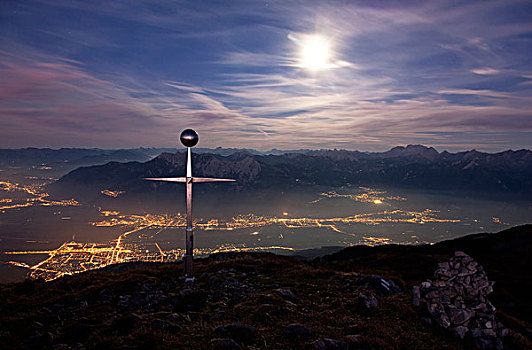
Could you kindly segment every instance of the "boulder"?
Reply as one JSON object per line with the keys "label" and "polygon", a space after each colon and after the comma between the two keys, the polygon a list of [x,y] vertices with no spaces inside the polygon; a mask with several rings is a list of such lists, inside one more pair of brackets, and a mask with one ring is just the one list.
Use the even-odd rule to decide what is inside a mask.
{"label": "boulder", "polygon": [[470,319],[473,314],[474,313],[466,309],[452,309],[448,311],[448,312],[450,320],[453,325],[460,325],[464,323]]}
{"label": "boulder", "polygon": [[467,327],[463,326],[458,326],[450,329],[452,334],[457,337],[461,339],[465,339],[464,338],[468,331],[469,331]]}
{"label": "boulder", "polygon": [[381,277],[377,275],[373,275],[357,280],[357,284],[361,285],[365,285],[365,288],[373,290],[377,295],[382,296],[387,296],[402,292],[402,288],[398,285],[392,280],[388,280]]}
{"label": "boulder", "polygon": [[293,301],[294,301],[297,299],[297,295],[293,292],[291,290],[285,289],[275,289],[277,290],[274,290],[286,299]]}
{"label": "boulder", "polygon": [[378,307],[378,300],[372,295],[371,294],[367,295],[363,293],[359,293],[359,303],[362,307],[366,309],[370,309]]}

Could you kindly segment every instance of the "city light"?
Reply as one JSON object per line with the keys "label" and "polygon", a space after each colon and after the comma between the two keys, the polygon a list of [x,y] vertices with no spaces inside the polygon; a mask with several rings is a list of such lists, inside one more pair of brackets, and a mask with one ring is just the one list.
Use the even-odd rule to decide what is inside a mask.
{"label": "city light", "polygon": [[[116,210],[107,210],[100,208],[101,220],[88,223],[95,227],[112,227],[123,228],[123,232],[114,240],[108,243],[80,243],[73,240],[64,243],[56,249],[46,250],[13,251],[3,253],[11,256],[34,255],[48,255],[45,259],[34,265],[13,261],[7,262],[12,265],[29,269],[31,277],[49,281],[65,275],[70,275],[114,264],[135,261],[143,261],[166,262],[181,261],[184,249],[165,250],[156,242],[151,241],[161,230],[182,228],[186,227],[186,217],[179,212],[175,215],[146,213],[142,215],[136,214],[123,214]],[[270,227],[283,227],[292,230],[307,228],[319,228],[354,237],[348,225],[359,224],[371,226],[391,224],[459,223],[460,219],[439,218],[439,211],[428,209],[418,211],[391,209],[371,213],[356,214],[351,216],[322,218],[300,217],[291,217],[288,212],[282,212],[281,216],[263,216],[251,213],[226,219],[220,218],[196,218],[193,226],[205,231],[223,231],[227,232],[241,230],[256,229],[248,235],[256,238],[257,242],[262,242],[257,228]],[[0,189],[9,192],[21,191],[29,197],[16,201],[11,198],[0,199],[0,209],[4,212],[9,209],[36,206],[76,206],[80,204],[74,199],[59,201],[48,199],[49,195],[41,191],[42,185],[26,185],[0,180]],[[379,204],[395,201],[406,201],[406,198],[386,195],[386,192],[373,190],[361,186],[359,194],[340,194],[334,191],[320,194],[320,198],[310,203],[315,203],[328,198],[343,198],[355,201]],[[271,245],[248,247],[243,244],[224,244],[214,248],[194,249],[194,254],[201,256],[220,252],[249,251],[294,250],[291,246]],[[359,242],[369,245],[386,244],[391,242],[390,238],[374,237],[364,234]],[[112,197],[119,196],[119,192],[104,189],[101,193]],[[127,237],[135,233],[139,235],[133,241]],[[283,239],[284,235],[279,232],[278,239]],[[145,234],[153,230],[154,234]],[[499,218],[492,218],[496,223]],[[70,217],[61,217],[66,220]]]}

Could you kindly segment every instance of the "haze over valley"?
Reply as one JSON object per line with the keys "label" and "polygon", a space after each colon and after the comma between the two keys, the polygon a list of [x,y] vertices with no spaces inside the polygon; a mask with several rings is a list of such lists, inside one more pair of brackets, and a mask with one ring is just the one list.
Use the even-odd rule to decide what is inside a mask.
{"label": "haze over valley", "polygon": [[[194,174],[235,178],[237,183],[216,185],[202,184],[195,187],[196,254],[202,255],[220,251],[271,251],[283,254],[312,256],[351,245],[412,244],[432,243],[478,232],[493,232],[529,221],[532,213],[529,191],[532,177],[532,152],[524,150],[490,154],[473,151],[458,153],[438,152],[431,147],[409,146],[378,153],[339,151],[307,151],[271,154],[249,150],[204,150],[193,155]],[[6,281],[20,279],[27,273],[45,280],[125,261],[179,261],[184,245],[184,189],[178,184],[153,184],[142,179],[149,176],[177,176],[184,173],[183,152],[167,153],[159,149],[145,149],[114,151],[73,149],[68,150],[24,149],[8,151],[11,157],[3,159],[2,170],[0,220],[3,277]]]}

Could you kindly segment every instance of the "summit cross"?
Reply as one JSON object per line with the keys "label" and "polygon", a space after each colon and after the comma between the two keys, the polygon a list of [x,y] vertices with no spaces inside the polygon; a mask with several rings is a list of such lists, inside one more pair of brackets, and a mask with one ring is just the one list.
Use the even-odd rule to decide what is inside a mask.
{"label": "summit cross", "polygon": [[187,154],[186,177],[150,178],[145,178],[145,180],[154,181],[185,183],[186,187],[186,250],[183,257],[185,277],[190,282],[194,281],[193,272],[193,230],[192,207],[192,187],[193,183],[212,182],[233,182],[237,180],[231,179],[195,177],[192,174],[192,169],[191,148],[197,144],[199,140],[198,134],[193,129],[186,129],[181,133],[180,138],[181,143],[187,148]]}

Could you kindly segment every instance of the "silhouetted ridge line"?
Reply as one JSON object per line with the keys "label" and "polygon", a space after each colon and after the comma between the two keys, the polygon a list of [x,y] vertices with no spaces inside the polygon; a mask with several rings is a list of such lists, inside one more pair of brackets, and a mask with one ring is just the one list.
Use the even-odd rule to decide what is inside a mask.
{"label": "silhouetted ridge line", "polygon": [[[382,186],[428,190],[463,191],[483,193],[504,193],[525,196],[532,194],[532,152],[527,150],[507,151],[493,154],[474,151],[454,153],[444,152],[438,153],[435,149],[419,145],[410,145],[406,147],[397,147],[382,153],[364,153],[356,151],[313,151],[305,153],[291,153],[280,155],[258,155],[246,151],[233,153],[227,156],[205,153],[194,155],[194,172],[203,177],[221,176],[234,178],[238,181],[238,185],[225,187],[210,185],[213,190],[228,191],[238,191],[258,189],[271,189],[282,190],[304,188],[308,186]],[[169,191],[174,191],[163,184],[157,185],[143,183],[142,178],[149,177],[176,176],[184,171],[185,165],[184,152],[164,153],[147,162],[114,163],[77,169],[64,176],[49,188],[66,193],[68,189],[77,198],[89,190],[98,192],[103,188],[118,190],[139,194],[157,191],[162,188]]]}

